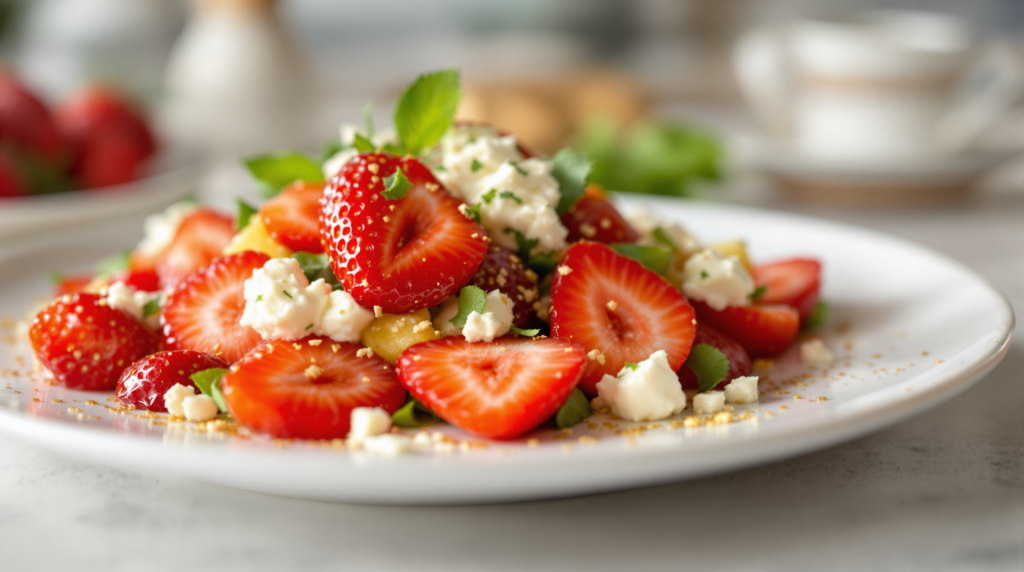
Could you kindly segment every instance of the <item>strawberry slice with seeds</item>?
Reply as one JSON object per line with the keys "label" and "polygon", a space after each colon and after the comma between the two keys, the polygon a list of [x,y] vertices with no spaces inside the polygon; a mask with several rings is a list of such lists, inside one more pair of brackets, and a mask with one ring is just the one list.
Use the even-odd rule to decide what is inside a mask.
{"label": "strawberry slice with seeds", "polygon": [[230,413],[242,424],[254,430],[279,438],[324,439],[344,438],[349,433],[351,412],[355,407],[380,407],[392,414],[404,404],[406,393],[391,366],[379,356],[358,357],[362,346],[350,343],[336,343],[327,338],[312,337],[298,342],[271,341],[247,354],[233,366],[223,379],[221,389]]}
{"label": "strawberry slice with seeds", "polygon": [[758,266],[754,268],[752,274],[758,286],[765,286],[765,292],[757,302],[764,304],[782,304],[790,306],[798,310],[802,325],[810,318],[819,300],[821,265],[817,260],[798,258]]}
{"label": "strawberry slice with seeds", "polygon": [[157,351],[160,341],[138,321],[123,311],[108,306],[99,295],[88,293],[72,293],[59,298],[41,311],[33,320],[29,330],[29,337],[37,358],[53,375],[57,382],[68,388],[88,390],[109,390],[114,388],[123,371],[139,358]]}
{"label": "strawberry slice with seeds", "polygon": [[319,228],[319,202],[326,184],[297,181],[284,189],[280,194],[264,203],[260,209],[260,215],[271,237],[291,250],[318,253],[323,252]]}
{"label": "strawberry slice with seeds", "polygon": [[117,383],[115,395],[122,403],[133,405],[136,409],[167,413],[163,395],[176,384],[196,387],[190,377],[193,373],[213,368],[227,368],[229,364],[220,358],[204,353],[188,350],[176,350],[159,352],[142,358],[125,369]]}
{"label": "strawberry slice with seeds", "polygon": [[[729,368],[725,377],[717,387],[721,389],[735,378],[749,375],[752,368],[752,362],[744,348],[740,344],[703,322],[698,322],[697,330],[694,342],[694,346],[701,344],[710,345],[723,353],[729,361]],[[698,379],[694,371],[685,365],[676,372],[681,384],[686,389],[699,389]]]}
{"label": "strawberry slice with seeds", "polygon": [[234,223],[231,218],[208,209],[198,209],[183,219],[173,239],[156,264],[156,270],[164,288],[173,288],[183,279],[219,256],[235,234]]}
{"label": "strawberry slice with seeds", "polygon": [[792,344],[799,332],[800,322],[799,312],[794,308],[784,305],[770,305],[758,304],[740,307],[728,307],[720,311],[711,308],[702,302],[694,301],[693,306],[701,322],[705,322],[742,345],[751,358],[772,357],[782,352]]}
{"label": "strawberry slice with seeds", "polygon": [[269,257],[261,253],[247,251],[214,260],[185,279],[168,298],[161,311],[161,326],[165,350],[187,349],[216,355],[229,362],[234,362],[263,341],[260,335],[253,329],[238,324],[245,306],[244,282],[251,277],[254,270],[262,267]]}
{"label": "strawberry slice with seeds", "polygon": [[495,439],[512,439],[532,430],[556,413],[577,385],[584,370],[585,350],[576,343],[557,339],[500,338],[491,343],[469,343],[463,337],[454,336],[414,345],[403,352],[398,361],[399,378],[410,393],[443,419],[477,436]]}
{"label": "strawberry slice with seeds", "polygon": [[[387,313],[399,314],[434,306],[466,285],[476,272],[488,249],[484,228],[458,210],[462,203],[441,186],[427,168],[415,158],[398,158],[381,152],[360,155],[349,162],[329,184],[321,201],[320,218],[321,235],[334,272],[359,305],[368,308],[379,306]],[[388,198],[381,194],[386,189],[384,179],[395,175],[399,168],[410,185],[401,198]]]}
{"label": "strawberry slice with seeds", "polygon": [[502,247],[492,244],[471,283],[486,291],[498,289],[513,302],[513,324],[520,328],[527,328],[533,320],[536,314],[532,304],[539,298],[536,274],[528,272],[521,258],[516,254]]}
{"label": "strawberry slice with seeds", "polygon": [[584,194],[560,219],[569,232],[567,240],[573,242],[584,239],[608,244],[622,242],[636,242],[639,238],[638,233],[619,212],[601,189],[594,185],[589,185]]}
{"label": "strawberry slice with seeds", "polygon": [[696,332],[695,313],[683,295],[660,276],[644,267],[638,262],[617,253],[604,245],[588,242],[580,242],[570,248],[555,273],[552,287],[550,320],[552,336],[580,344],[589,352],[596,349],[601,355],[589,360],[579,387],[590,396],[597,395],[596,384],[605,374],[616,375],[626,363],[639,363],[658,350],[667,351],[669,364],[676,371],[682,366],[689,354]]}

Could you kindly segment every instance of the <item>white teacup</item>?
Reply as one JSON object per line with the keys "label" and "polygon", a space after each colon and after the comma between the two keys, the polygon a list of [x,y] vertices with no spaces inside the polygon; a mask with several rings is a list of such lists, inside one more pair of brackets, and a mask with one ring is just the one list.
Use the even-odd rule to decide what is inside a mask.
{"label": "white teacup", "polygon": [[790,138],[800,151],[810,155],[856,160],[957,152],[970,144],[991,121],[1010,106],[1024,87],[1024,74],[1012,56],[998,49],[980,46],[960,19],[921,12],[877,11],[846,18],[800,20],[778,29],[755,30],[742,38],[735,53],[736,72],[742,90],[759,117],[773,134]]}

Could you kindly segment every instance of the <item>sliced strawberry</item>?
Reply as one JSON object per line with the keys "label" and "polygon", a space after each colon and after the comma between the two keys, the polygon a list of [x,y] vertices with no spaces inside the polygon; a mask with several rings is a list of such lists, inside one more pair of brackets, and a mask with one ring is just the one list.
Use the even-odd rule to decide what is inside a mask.
{"label": "sliced strawberry", "polygon": [[138,321],[126,313],[102,303],[99,294],[73,293],[59,298],[41,311],[33,320],[29,330],[30,341],[39,360],[52,374],[57,382],[68,388],[90,390],[109,390],[114,388],[124,369],[140,358],[158,350],[159,340]]}
{"label": "sliced strawberry", "polygon": [[[387,313],[399,314],[434,306],[469,283],[486,254],[487,238],[484,229],[459,211],[460,201],[443,188],[423,164],[411,157],[401,159],[388,154],[374,153],[359,156],[349,162],[330,182],[321,201],[320,220],[321,235],[334,272],[359,305],[368,308],[379,306]],[[385,189],[383,179],[394,174],[399,167],[412,185],[401,199],[388,199],[381,194]]]}
{"label": "sliced strawberry", "polygon": [[800,314],[801,323],[806,323],[819,301],[821,265],[817,260],[797,258],[758,266],[753,269],[753,276],[758,286],[766,286],[765,292],[758,301],[763,304],[784,304],[797,309]]}
{"label": "sliced strawberry", "polygon": [[164,288],[173,288],[185,277],[208,264],[215,258],[219,256],[235,234],[234,223],[232,218],[207,209],[200,209],[193,212],[183,219],[173,239],[157,262],[156,269]]}
{"label": "sliced strawberry", "polygon": [[728,307],[720,311],[714,310],[702,302],[694,301],[693,306],[700,322],[706,322],[744,347],[751,358],[771,357],[780,353],[789,347],[796,338],[800,325],[799,313],[793,308],[785,305],[756,305],[741,307]]}
{"label": "sliced strawberry", "polygon": [[236,363],[223,379],[221,388],[230,413],[242,424],[254,430],[280,438],[323,439],[343,438],[349,433],[351,412],[355,407],[380,407],[392,414],[404,404],[406,392],[399,382],[392,367],[379,356],[360,357],[356,354],[363,346],[350,343],[337,343],[325,338],[308,338],[300,342],[272,341],[249,353]]}
{"label": "sliced strawberry", "polygon": [[260,215],[272,238],[292,250],[319,253],[323,252],[319,228],[319,202],[323,194],[325,183],[313,183],[297,181],[284,189],[280,194],[264,203],[260,209]]}
{"label": "sliced strawberry", "polygon": [[160,280],[155,270],[135,270],[128,268],[112,274],[109,279],[111,283],[120,281],[130,288],[137,291],[156,292],[160,290]]}
{"label": "sliced strawberry", "polygon": [[589,185],[584,194],[561,218],[563,224],[569,231],[567,241],[573,242],[583,239],[609,244],[620,242],[635,242],[639,237],[638,233],[624,218],[600,188],[594,185]]}
{"label": "sliced strawberry", "polygon": [[[693,345],[705,344],[720,350],[728,359],[730,364],[726,376],[719,385],[719,390],[735,378],[749,375],[753,366],[750,357],[741,345],[727,336],[716,330],[708,324],[698,322],[697,330]],[[684,389],[699,389],[698,380],[692,369],[685,365],[676,372]]]}
{"label": "sliced strawberry", "polygon": [[552,336],[570,340],[583,346],[588,352],[597,349],[604,357],[604,363],[597,359],[589,360],[579,387],[589,395],[596,395],[596,384],[606,374],[616,375],[626,363],[639,363],[658,350],[666,350],[671,368],[676,371],[685,362],[694,340],[696,329],[693,310],[683,295],[660,276],[642,266],[639,262],[618,254],[604,245],[583,241],[569,248],[555,274],[552,287],[550,320]]}
{"label": "sliced strawberry", "polygon": [[79,292],[84,292],[94,279],[92,275],[85,274],[83,275],[74,275],[60,276],[55,285],[53,295],[56,299],[64,295]]}
{"label": "sliced strawberry", "polygon": [[215,355],[233,363],[262,342],[261,336],[253,329],[238,324],[245,306],[244,293],[244,282],[270,258],[261,253],[248,251],[217,259],[186,278],[167,299],[160,314],[165,349],[188,349]]}
{"label": "sliced strawberry", "polygon": [[166,392],[176,384],[195,387],[190,377],[194,373],[213,368],[227,368],[229,364],[223,360],[209,354],[188,350],[176,350],[159,352],[142,358],[125,369],[117,383],[115,395],[122,403],[133,405],[137,409],[159,412],[167,412],[163,397]]}
{"label": "sliced strawberry", "polygon": [[491,245],[471,283],[487,291],[498,289],[513,302],[513,324],[520,328],[526,328],[536,314],[532,306],[539,297],[536,281],[536,274],[532,274],[534,280],[530,279],[522,260],[518,255],[500,246]]}
{"label": "sliced strawberry", "polygon": [[580,380],[586,358],[584,348],[572,342],[552,338],[536,339],[505,337],[490,343],[470,343],[457,335],[410,346],[398,360],[399,378],[412,395],[445,420],[475,435],[496,439],[512,439],[532,430],[556,413]]}

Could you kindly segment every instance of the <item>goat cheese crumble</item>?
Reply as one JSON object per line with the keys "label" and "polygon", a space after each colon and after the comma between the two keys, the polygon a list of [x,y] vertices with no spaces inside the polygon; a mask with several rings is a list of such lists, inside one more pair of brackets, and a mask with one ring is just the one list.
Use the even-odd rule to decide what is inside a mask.
{"label": "goat cheese crumble", "polygon": [[392,417],[381,407],[357,407],[351,410],[350,419],[350,428],[347,439],[352,444],[361,444],[369,438],[385,434],[391,429]]}
{"label": "goat cheese crumble", "polygon": [[621,370],[616,378],[607,374],[596,385],[601,402],[609,407],[614,415],[630,421],[650,421],[662,419],[679,413],[686,407],[686,396],[682,389],[676,373],[670,368],[665,350],[659,350],[643,361],[633,367],[628,365]]}
{"label": "goat cheese crumble", "polygon": [[741,376],[733,379],[724,389],[724,396],[727,402],[731,403],[742,404],[754,403],[758,401],[759,396],[758,387],[758,376]]}
{"label": "goat cheese crumble", "polygon": [[707,414],[720,412],[724,410],[725,402],[725,393],[722,391],[708,391],[710,392],[700,393],[694,396],[693,401],[693,408],[695,413],[700,414]]}
{"label": "goat cheese crumble", "polygon": [[160,299],[160,293],[133,290],[122,281],[117,281],[108,286],[105,291],[105,299],[108,306],[124,311],[141,322],[151,330],[156,330],[159,326],[159,312],[144,317],[144,309],[147,304],[156,299]]}
{"label": "goat cheese crumble", "polygon": [[433,320],[433,326],[443,336],[464,335],[468,342],[490,342],[508,333],[511,329],[513,318],[513,302],[499,290],[495,289],[489,292],[486,297],[486,305],[482,313],[475,311],[471,312],[467,318],[465,327],[461,328],[454,326],[450,321],[458,312],[458,298],[454,297],[449,298],[442,304],[441,309]]}
{"label": "goat cheese crumble", "polygon": [[166,249],[173,239],[183,219],[198,208],[197,204],[189,202],[180,202],[170,206],[162,213],[150,215],[144,220],[144,238],[137,244],[136,251],[150,258],[158,258]]}
{"label": "goat cheese crumble", "polygon": [[713,309],[720,311],[727,307],[746,306],[751,304],[750,296],[755,292],[755,282],[737,256],[725,256],[716,250],[708,248],[696,253],[686,261],[684,268],[683,293],[689,298],[704,302]]}

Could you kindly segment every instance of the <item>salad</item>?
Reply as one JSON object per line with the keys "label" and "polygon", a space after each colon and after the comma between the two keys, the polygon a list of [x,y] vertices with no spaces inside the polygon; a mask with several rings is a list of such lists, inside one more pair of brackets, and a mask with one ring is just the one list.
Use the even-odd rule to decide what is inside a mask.
{"label": "salad", "polygon": [[[806,258],[753,265],[741,240],[705,246],[683,228],[645,213],[623,216],[600,186],[588,185],[590,159],[567,148],[549,158],[535,156],[513,135],[486,126],[453,121],[461,94],[457,71],[446,70],[421,76],[403,93],[395,109],[393,130],[348,126],[322,162],[295,151],[250,158],[245,162],[268,198],[258,207],[241,202],[234,217],[197,204],[179,204],[146,220],[146,236],[132,251],[105,261],[97,275],[63,278],[52,301],[32,318],[28,333],[37,361],[57,383],[73,389],[112,391],[125,408],[167,414],[177,421],[232,423],[275,438],[329,440],[389,455],[441,444],[430,432],[403,432],[443,421],[483,439],[516,440],[541,427],[569,428],[599,411],[627,421],[646,422],[671,418],[691,406],[695,415],[729,416],[733,405],[758,402],[758,378],[752,375],[752,360],[772,357],[792,346],[800,331],[820,320],[820,263]],[[826,363],[834,359],[828,347],[816,340],[801,347],[805,361]]]}

